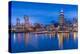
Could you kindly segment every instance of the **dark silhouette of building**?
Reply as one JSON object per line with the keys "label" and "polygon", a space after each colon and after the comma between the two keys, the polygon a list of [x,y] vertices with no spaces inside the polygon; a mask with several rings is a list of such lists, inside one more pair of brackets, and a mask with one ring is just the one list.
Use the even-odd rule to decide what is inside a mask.
{"label": "dark silhouette of building", "polygon": [[63,9],[61,9],[59,17],[59,30],[64,30],[65,24],[64,13]]}

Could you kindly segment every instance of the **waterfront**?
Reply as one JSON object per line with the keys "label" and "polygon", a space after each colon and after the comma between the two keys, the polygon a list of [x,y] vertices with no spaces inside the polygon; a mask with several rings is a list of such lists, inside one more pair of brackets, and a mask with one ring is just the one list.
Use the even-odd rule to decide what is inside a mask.
{"label": "waterfront", "polygon": [[24,51],[28,52],[31,51],[29,52],[34,51],[41,51],[52,50],[56,50],[69,49],[74,49],[78,48],[78,43],[77,32],[71,32],[66,34],[62,33],[48,34],[41,34],[27,33],[11,33],[11,38],[12,50],[11,48],[12,52],[16,53],[14,52],[26,52]]}

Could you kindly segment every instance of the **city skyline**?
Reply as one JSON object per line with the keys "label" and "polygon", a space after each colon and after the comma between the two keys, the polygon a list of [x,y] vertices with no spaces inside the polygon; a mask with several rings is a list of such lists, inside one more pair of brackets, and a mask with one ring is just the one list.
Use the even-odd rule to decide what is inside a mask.
{"label": "city skyline", "polygon": [[25,52],[40,51],[54,50],[58,50],[73,49],[77,49],[78,47],[78,34],[77,36],[78,32],[78,6],[76,5],[59,4],[57,4],[43,3],[27,2],[22,2],[16,1],[16,2],[14,1],[13,3],[13,1],[9,3],[9,52],[13,53],[20,52]]}
{"label": "city skyline", "polygon": [[[24,15],[26,15],[29,16],[30,22],[35,23],[37,22],[42,24],[49,24],[52,20],[56,22],[58,22],[59,19],[59,14],[61,9],[63,9],[64,12],[64,17],[65,17],[65,19],[72,21],[73,18],[77,18],[78,16],[77,16],[77,5],[65,5],[65,4],[55,4],[53,5],[53,4],[47,4],[47,5],[43,3],[41,5],[40,3],[32,3],[30,2],[30,3],[22,3],[22,2],[21,3],[19,2],[18,4],[17,2],[12,2],[12,8],[11,8],[11,22],[12,24],[16,24],[16,18],[19,18],[21,20],[21,24],[23,22],[24,19],[23,18]],[[32,4],[34,4],[33,6]],[[24,4],[26,4],[24,5]],[[35,19],[35,18],[37,18]],[[56,18],[54,19],[54,18]],[[49,5],[50,5],[50,6]],[[45,6],[45,7],[44,7]],[[56,7],[55,6],[56,6]],[[55,7],[55,8],[54,7]],[[43,19],[43,20],[42,20]]]}

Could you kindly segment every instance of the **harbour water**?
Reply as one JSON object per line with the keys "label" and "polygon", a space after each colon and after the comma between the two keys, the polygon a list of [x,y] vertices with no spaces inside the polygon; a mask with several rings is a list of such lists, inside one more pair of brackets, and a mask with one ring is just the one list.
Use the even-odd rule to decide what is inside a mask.
{"label": "harbour water", "polygon": [[60,50],[73,49],[77,49],[78,47],[78,41],[77,32],[71,32],[69,33],[58,33],[52,34],[54,33],[50,34],[41,34],[27,33],[11,33],[11,49],[13,53],[18,52],[26,52],[39,51],[44,51],[48,50],[46,51],[51,50]]}

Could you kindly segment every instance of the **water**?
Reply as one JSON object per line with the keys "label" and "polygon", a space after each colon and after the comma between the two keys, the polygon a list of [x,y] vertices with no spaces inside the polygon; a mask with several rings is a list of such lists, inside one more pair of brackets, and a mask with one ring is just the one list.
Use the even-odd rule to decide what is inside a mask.
{"label": "water", "polygon": [[70,49],[74,49],[78,48],[78,41],[77,32],[72,32],[74,33],[70,32],[72,33],[62,33],[48,34],[41,34],[27,33],[11,33],[11,49],[13,53],[20,52],[27,52],[36,51],[40,51],[53,50],[59,50]]}

